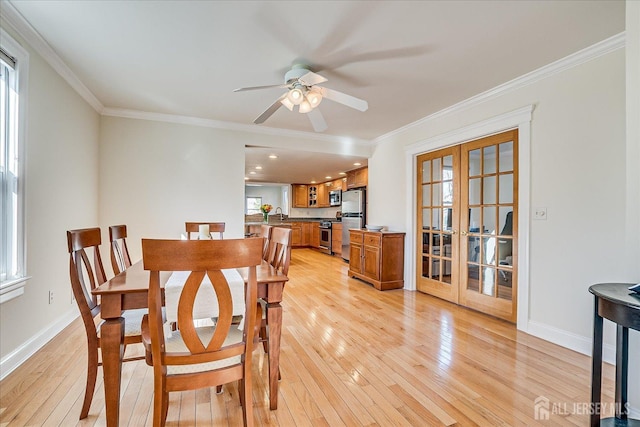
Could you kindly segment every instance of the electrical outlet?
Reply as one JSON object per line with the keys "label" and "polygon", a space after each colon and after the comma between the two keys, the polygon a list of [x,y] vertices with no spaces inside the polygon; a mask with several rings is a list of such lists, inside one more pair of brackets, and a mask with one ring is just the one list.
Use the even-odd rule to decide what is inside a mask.
{"label": "electrical outlet", "polygon": [[54,295],[53,291],[50,290],[49,293],[49,304],[52,304],[53,303]]}

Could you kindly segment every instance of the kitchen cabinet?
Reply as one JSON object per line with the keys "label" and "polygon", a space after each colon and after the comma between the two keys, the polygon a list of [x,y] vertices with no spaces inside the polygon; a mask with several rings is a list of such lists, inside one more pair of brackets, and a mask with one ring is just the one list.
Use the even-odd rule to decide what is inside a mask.
{"label": "kitchen cabinet", "polygon": [[292,207],[297,208],[305,208],[309,207],[308,202],[308,186],[303,184],[292,184]]}
{"label": "kitchen cabinet", "polygon": [[328,184],[325,183],[318,185],[317,195],[318,207],[330,207],[329,196],[329,189]]}
{"label": "kitchen cabinet", "polygon": [[368,167],[358,169],[347,172],[346,180],[347,188],[348,189],[363,187],[366,187],[368,184]]}
{"label": "kitchen cabinet", "polygon": [[302,223],[301,236],[301,246],[310,246],[311,244],[311,235],[312,223],[310,222],[304,222]]}
{"label": "kitchen cabinet", "polygon": [[315,222],[311,224],[311,233],[310,246],[317,249],[320,245],[320,224],[319,222]]}
{"label": "kitchen cabinet", "polygon": [[332,252],[337,255],[342,255],[342,223],[332,223]]}
{"label": "kitchen cabinet", "polygon": [[292,222],[291,225],[291,246],[294,247],[298,247],[302,246],[302,223],[298,222]]}
{"label": "kitchen cabinet", "polygon": [[404,243],[405,233],[391,232],[373,232],[362,230],[350,230],[350,261],[348,273],[350,277],[355,277],[372,284],[378,290],[398,289],[404,286],[403,276],[404,270]]}
{"label": "kitchen cabinet", "polygon": [[312,184],[314,185],[308,185],[307,187],[308,191],[307,206],[310,208],[317,208],[318,206],[318,185]]}

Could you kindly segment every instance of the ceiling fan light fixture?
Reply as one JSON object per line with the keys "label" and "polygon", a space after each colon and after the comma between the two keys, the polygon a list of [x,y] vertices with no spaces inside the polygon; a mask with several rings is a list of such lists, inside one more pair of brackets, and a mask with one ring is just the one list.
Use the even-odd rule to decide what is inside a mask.
{"label": "ceiling fan light fixture", "polygon": [[310,112],[313,108],[311,104],[306,100],[306,99],[302,101],[299,106],[299,113],[306,113]]}
{"label": "ceiling fan light fixture", "polygon": [[287,99],[294,105],[300,105],[304,100],[304,94],[301,88],[297,87],[295,87],[291,89],[287,95]]}
{"label": "ceiling fan light fixture", "polygon": [[307,100],[311,106],[313,108],[314,108],[319,105],[323,98],[322,95],[318,89],[314,88],[312,88],[307,94],[306,96]]}
{"label": "ceiling fan light fixture", "polygon": [[285,96],[280,100],[281,104],[291,111],[293,111],[294,104]]}

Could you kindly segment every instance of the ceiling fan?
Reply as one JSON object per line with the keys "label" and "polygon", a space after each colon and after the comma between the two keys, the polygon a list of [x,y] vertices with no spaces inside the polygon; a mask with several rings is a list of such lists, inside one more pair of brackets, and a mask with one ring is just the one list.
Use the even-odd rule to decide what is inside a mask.
{"label": "ceiling fan", "polygon": [[291,111],[295,109],[300,113],[306,113],[315,131],[320,133],[328,128],[326,122],[320,111],[316,108],[324,98],[334,101],[363,112],[368,109],[368,103],[363,100],[341,92],[317,85],[326,82],[326,78],[309,70],[307,65],[297,64],[285,73],[284,84],[238,88],[233,92],[272,88],[288,88],[287,92],[283,94],[259,116],[254,120],[254,124],[261,124],[277,111],[283,105]]}

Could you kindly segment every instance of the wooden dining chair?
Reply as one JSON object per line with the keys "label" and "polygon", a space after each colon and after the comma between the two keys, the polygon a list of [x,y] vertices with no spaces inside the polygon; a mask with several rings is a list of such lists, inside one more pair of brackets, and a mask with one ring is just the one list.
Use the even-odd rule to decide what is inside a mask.
{"label": "wooden dining chair", "polygon": [[[88,357],[87,368],[87,378],[83,403],[80,415],[80,420],[86,418],[90,409],[96,382],[98,366],[103,365],[99,360],[100,338],[99,324],[97,327],[95,319],[100,313],[101,307],[96,297],[91,294],[92,290],[106,281],[106,277],[99,249],[101,242],[101,233],[100,228],[87,228],[67,231],[68,248],[70,255],[70,279],[74,298],[78,306],[85,329],[87,338]],[[145,308],[138,310],[125,310],[122,315],[125,319],[124,346],[141,342],[141,324],[142,318],[147,312]],[[144,359],[144,356],[126,358],[124,362]]]}
{"label": "wooden dining chair", "polygon": [[[257,291],[256,266],[262,262],[263,238],[258,238],[220,240],[142,240],[143,264],[145,269],[150,271],[148,300],[149,314],[143,321],[143,340],[147,353],[147,363],[154,367],[153,426],[164,426],[168,409],[169,392],[192,390],[220,385],[239,380],[240,401],[243,408],[244,426],[253,426],[251,365],[256,317]],[[160,271],[190,271],[179,298],[177,315],[180,328],[169,335],[165,334],[161,312],[163,299],[160,278]],[[210,326],[197,326],[192,316],[196,296],[205,275],[209,278],[218,301],[218,319]],[[242,329],[232,324],[233,304],[229,285],[221,270],[248,267],[248,281],[245,287],[244,323]]]}
{"label": "wooden dining chair", "polygon": [[[268,254],[265,260],[276,269],[280,271],[287,276],[291,258],[291,242],[292,228],[272,227],[270,240]],[[258,336],[263,345],[264,352],[268,354],[268,318],[267,314],[268,306],[262,299],[259,303],[259,311],[260,319]]]}
{"label": "wooden dining chair", "polygon": [[199,233],[199,225],[209,225],[209,232],[213,237],[213,233],[218,233],[219,239],[223,239],[223,234],[225,230],[225,222],[185,222],[185,229],[187,237],[187,240],[192,240],[192,233]]}
{"label": "wooden dining chair", "polygon": [[127,235],[127,229],[126,225],[115,225],[109,227],[109,236],[111,245],[110,248],[110,255],[112,267],[115,275],[117,275],[132,265],[126,241]]}
{"label": "wooden dining chair", "polygon": [[261,231],[259,237],[261,237],[265,239],[264,244],[263,255],[263,259],[266,261],[269,253],[269,248],[272,229],[274,227],[264,224],[262,225],[261,226]]}

